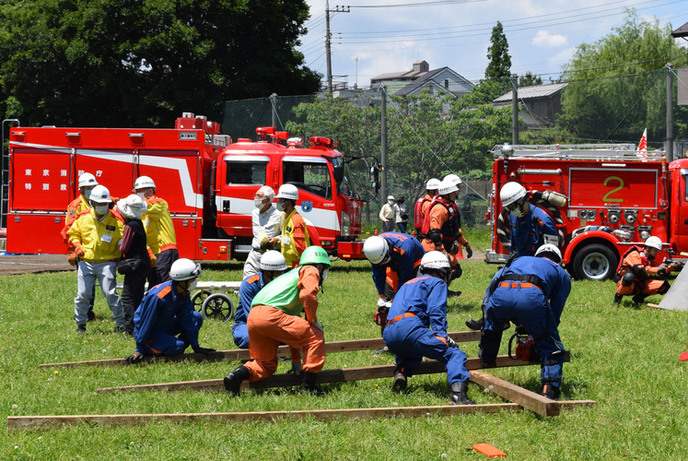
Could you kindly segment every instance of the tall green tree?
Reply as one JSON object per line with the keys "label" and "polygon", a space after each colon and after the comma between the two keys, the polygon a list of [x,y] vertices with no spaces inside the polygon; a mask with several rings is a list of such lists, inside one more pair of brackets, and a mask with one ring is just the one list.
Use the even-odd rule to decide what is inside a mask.
{"label": "tall green tree", "polygon": [[492,80],[503,80],[510,77],[511,57],[508,51],[508,42],[503,30],[503,25],[499,22],[493,27],[487,54],[489,62],[485,72],[485,78]]}
{"label": "tall green tree", "polygon": [[[670,62],[676,67],[688,65],[688,54],[685,48],[681,48],[671,36],[671,26],[660,27],[657,20],[650,21],[639,19],[634,10],[629,10],[624,24],[612,30],[610,34],[591,44],[583,44],[578,47],[571,61],[566,66],[561,80],[569,81],[562,97],[562,114],[557,121],[559,125],[580,139],[601,141],[610,140],[637,142],[647,126],[649,143],[663,140],[665,136],[666,81],[664,66]],[[677,107],[675,113],[677,130],[675,132],[678,137],[688,136],[686,129],[688,113],[684,107]]]}
{"label": "tall green tree", "polygon": [[528,71],[526,73],[518,78],[518,86],[523,87],[539,85],[543,84],[542,78],[540,76],[534,75],[532,72]]}
{"label": "tall green tree", "polygon": [[156,125],[169,126],[184,110],[218,117],[223,100],[270,95],[274,92],[283,95],[312,93],[319,88],[319,75],[303,66],[303,55],[294,49],[305,30],[303,26],[308,17],[308,6],[304,0],[150,0],[35,0],[0,5],[0,100],[4,106],[6,116],[20,118],[25,125],[44,124],[99,126]]}

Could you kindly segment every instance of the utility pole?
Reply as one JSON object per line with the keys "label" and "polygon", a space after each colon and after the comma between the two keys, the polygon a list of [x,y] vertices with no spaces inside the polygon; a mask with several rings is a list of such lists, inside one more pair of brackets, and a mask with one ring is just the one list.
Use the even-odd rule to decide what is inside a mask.
{"label": "utility pole", "polygon": [[384,85],[380,85],[381,107],[381,166],[382,170],[381,179],[381,204],[385,203],[388,194],[387,189],[387,168],[386,164],[387,156],[387,135],[386,112],[386,91]]}
{"label": "utility pole", "polygon": [[330,10],[329,5],[329,0],[326,0],[326,6],[325,10],[326,20],[326,43],[325,41],[326,49],[327,73],[327,92],[331,95],[333,91],[332,76],[331,47],[330,15],[330,13],[335,13],[339,12],[346,13],[350,12],[350,6],[341,6],[341,8],[338,4],[334,10]]}
{"label": "utility pole", "polygon": [[512,94],[512,145],[516,145],[519,143],[518,108],[518,78],[517,74],[512,74],[511,80],[513,89]]}
{"label": "utility pole", "polygon": [[276,116],[277,116],[276,111],[276,105],[277,95],[276,93],[272,93],[270,97],[272,109],[272,125],[273,127],[277,127],[277,123]]}
{"label": "utility pole", "polygon": [[673,161],[673,143],[674,139],[673,132],[673,89],[672,66],[670,62],[665,66],[666,78],[666,157],[668,161]]}

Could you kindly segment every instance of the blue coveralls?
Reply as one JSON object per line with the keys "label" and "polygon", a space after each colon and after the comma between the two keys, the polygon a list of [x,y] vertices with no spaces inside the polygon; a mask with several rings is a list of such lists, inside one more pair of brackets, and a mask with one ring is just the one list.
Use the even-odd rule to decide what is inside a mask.
{"label": "blue coveralls", "polygon": [[386,264],[372,265],[372,277],[379,296],[391,300],[393,299],[395,294],[403,284],[415,277],[421,259],[425,253],[424,248],[418,240],[407,234],[391,232],[387,232],[379,235],[390,245],[390,252],[391,260]]}
{"label": "blue coveralls", "polygon": [[136,351],[144,355],[171,355],[180,354],[190,345],[195,348],[199,345],[198,334],[203,322],[203,316],[194,310],[189,294],[179,295],[173,281],[169,281],[160,284],[149,290],[136,310],[134,316],[134,337],[136,341]]}
{"label": "blue coveralls", "polygon": [[533,256],[535,252],[544,242],[544,234],[554,235],[558,235],[557,229],[551,216],[541,208],[531,203],[528,214],[519,219],[510,212],[511,240],[511,250],[513,254],[514,250],[518,256]]}
{"label": "blue coveralls", "polygon": [[400,288],[393,301],[388,318],[388,323],[383,333],[383,339],[389,350],[395,354],[396,368],[394,373],[403,373],[409,377],[425,356],[447,364],[447,379],[450,384],[469,380],[470,376],[465,367],[466,355],[459,347],[448,347],[446,340],[448,327],[446,318],[447,306],[447,285],[442,279],[428,275],[423,275],[409,281]]}
{"label": "blue coveralls", "polygon": [[492,280],[491,287],[486,291],[485,322],[480,345],[480,352],[482,363],[491,363],[495,361],[502,335],[502,327],[507,320],[522,326],[534,338],[536,350],[541,360],[541,379],[543,384],[548,383],[558,388],[561,382],[564,356],[564,348],[559,336],[558,327],[563,309],[571,288],[570,276],[559,265],[548,259],[541,257],[524,256],[515,258],[510,265],[499,270]]}
{"label": "blue coveralls", "polygon": [[247,276],[241,283],[239,291],[239,303],[235,317],[235,322],[232,327],[233,338],[237,347],[244,349],[248,349],[249,340],[246,322],[251,308],[251,304],[254,297],[262,288],[265,284],[262,273]]}

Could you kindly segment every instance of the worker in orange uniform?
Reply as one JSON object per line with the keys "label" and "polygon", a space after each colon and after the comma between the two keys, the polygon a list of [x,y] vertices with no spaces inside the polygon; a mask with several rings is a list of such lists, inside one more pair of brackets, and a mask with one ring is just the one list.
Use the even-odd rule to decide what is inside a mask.
{"label": "worker in orange uniform", "polygon": [[134,192],[146,202],[147,210],[142,219],[146,229],[147,243],[152,253],[151,262],[151,268],[148,279],[150,287],[171,280],[169,273],[172,265],[179,257],[176,241],[176,234],[167,202],[161,198],[156,196],[156,186],[153,180],[147,176],[141,176],[135,180]]}
{"label": "worker in orange uniform", "polygon": [[[458,195],[458,186],[450,181],[442,181],[438,190],[438,195],[430,204],[425,220],[422,231],[425,236],[421,243],[426,251],[439,251],[448,256],[452,269],[450,281],[461,276],[462,270],[456,258],[460,244],[466,248],[468,257],[472,256],[472,250],[466,239],[462,235],[458,224],[458,216],[453,206],[455,200]],[[452,292],[452,294],[460,294],[460,292]]]}
{"label": "worker in orange uniform", "polygon": [[118,244],[122,238],[124,225],[122,221],[117,220],[109,209],[112,202],[109,190],[100,184],[92,189],[89,199],[92,207],[89,211],[81,213],[68,231],[69,241],[73,247],[75,257],[80,258],[77,266],[78,282],[78,293],[75,299],[75,320],[77,324],[77,332],[85,334],[88,306],[92,298],[93,289],[97,279],[113,315],[113,319],[116,323],[116,331],[125,331],[121,300],[116,291],[116,261],[120,258],[121,254]]}
{"label": "worker in orange uniform", "polygon": [[[253,299],[247,322],[249,341],[249,352],[253,360],[246,363],[224,377],[224,387],[235,395],[239,394],[241,383],[246,380],[253,382],[263,380],[274,374],[278,365],[277,351],[280,343],[288,344],[292,353],[292,371],[303,377],[303,389],[308,392],[320,394],[320,390],[316,385],[317,374],[321,371],[325,361],[325,346],[323,330],[317,318],[318,299],[317,294],[328,274],[331,263],[325,250],[317,246],[310,246],[302,254],[299,267],[295,268],[266,285]],[[303,365],[297,360],[300,356],[299,350],[303,350]],[[300,316],[300,312],[305,312],[305,319]]]}
{"label": "worker in orange uniform", "polygon": [[668,281],[647,277],[652,276],[665,277],[678,267],[673,264],[658,264],[655,260],[657,253],[662,250],[662,240],[654,235],[645,240],[643,251],[638,247],[633,247],[623,255],[617,274],[620,278],[617,284],[617,291],[614,298],[613,304],[618,304],[622,299],[624,295],[633,295],[633,302],[639,304],[644,303],[647,296],[658,294],[665,294],[670,288]]}
{"label": "worker in orange uniform", "polygon": [[[85,171],[78,177],[78,187],[80,191],[80,195],[68,204],[65,220],[65,225],[61,232],[64,243],[67,244],[68,254],[68,262],[75,267],[77,260],[74,254],[74,249],[69,242],[68,232],[74,222],[81,213],[91,208],[89,197],[92,190],[98,183],[94,175]],[[93,304],[95,297],[95,286],[94,284],[91,300],[87,314],[88,321],[94,320],[95,316],[93,309]]]}
{"label": "worker in orange uniform", "polygon": [[276,197],[278,200],[277,205],[277,209],[284,212],[284,217],[282,223],[282,233],[280,237],[281,245],[281,252],[285,258],[287,267],[296,267],[305,249],[311,245],[309,234],[306,223],[303,218],[296,210],[296,202],[298,199],[298,189],[293,184],[283,184],[279,189]]}
{"label": "worker in orange uniform", "polygon": [[[458,189],[454,198],[452,205],[455,215],[456,226],[458,230],[457,237],[460,240],[462,236],[461,223],[461,214],[457,202],[461,189],[462,181],[458,175],[454,174],[449,174],[444,177],[442,181],[445,181],[449,183],[453,183]],[[472,249],[466,240],[465,244],[460,245],[457,255],[458,259],[463,259],[463,251],[462,247],[466,249],[466,254],[467,258],[472,257]]]}
{"label": "worker in orange uniform", "polygon": [[428,207],[437,194],[438,189],[440,184],[440,180],[436,178],[432,178],[426,182],[426,194],[417,200],[414,206],[414,226],[416,230],[416,237],[419,241],[423,239],[422,229],[425,218],[427,214]]}

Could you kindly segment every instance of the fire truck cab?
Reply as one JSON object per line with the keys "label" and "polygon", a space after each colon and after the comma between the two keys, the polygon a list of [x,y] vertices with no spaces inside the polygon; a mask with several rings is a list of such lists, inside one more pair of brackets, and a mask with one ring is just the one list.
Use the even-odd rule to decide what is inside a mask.
{"label": "fire truck cab", "polygon": [[510,252],[510,231],[508,211],[502,207],[498,192],[506,182],[517,181],[529,191],[530,202],[546,210],[553,218],[559,233],[559,246],[562,251],[563,263],[574,277],[580,279],[602,280],[612,277],[615,273],[621,256],[632,246],[641,245],[651,234],[659,237],[666,246],[657,259],[688,250],[688,198],[686,184],[688,176],[688,159],[683,158],[668,163],[661,152],[651,152],[644,156],[637,154],[634,145],[530,146],[499,146],[492,149],[495,156],[492,176],[491,211],[493,228],[491,249],[486,252],[485,261],[491,263],[504,263]]}

